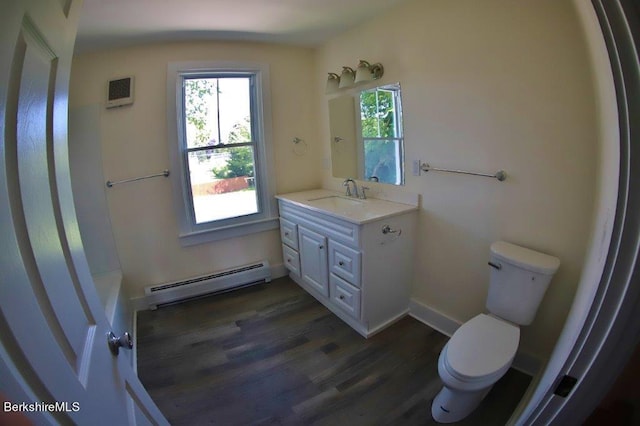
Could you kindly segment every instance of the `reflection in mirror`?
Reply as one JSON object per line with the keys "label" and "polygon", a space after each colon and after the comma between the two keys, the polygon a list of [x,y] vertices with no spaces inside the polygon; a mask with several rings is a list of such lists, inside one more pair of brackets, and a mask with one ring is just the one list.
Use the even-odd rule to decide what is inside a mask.
{"label": "reflection in mirror", "polygon": [[331,99],[329,103],[329,108],[332,166],[333,176],[341,178],[355,178],[397,185],[404,185],[404,143],[402,129],[402,113],[400,84],[396,83],[365,90],[355,95],[346,95]]}
{"label": "reflection in mirror", "polygon": [[404,183],[403,161],[404,157],[402,126],[402,120],[399,84],[379,87],[361,92],[360,97],[360,109],[364,159],[364,179],[372,180],[384,183],[400,185]]}
{"label": "reflection in mirror", "polygon": [[332,165],[332,169],[334,177],[353,178],[358,177],[358,155],[356,150],[358,145],[357,140],[355,106],[354,97],[350,95],[329,99],[329,110]]}

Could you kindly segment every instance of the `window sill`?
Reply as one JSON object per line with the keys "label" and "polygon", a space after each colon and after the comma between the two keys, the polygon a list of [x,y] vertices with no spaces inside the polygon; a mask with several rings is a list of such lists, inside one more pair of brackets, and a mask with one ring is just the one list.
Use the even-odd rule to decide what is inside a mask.
{"label": "window sill", "polygon": [[180,234],[179,239],[182,247],[186,247],[216,241],[233,238],[275,229],[279,228],[279,220],[277,216],[273,218],[263,219],[209,230]]}

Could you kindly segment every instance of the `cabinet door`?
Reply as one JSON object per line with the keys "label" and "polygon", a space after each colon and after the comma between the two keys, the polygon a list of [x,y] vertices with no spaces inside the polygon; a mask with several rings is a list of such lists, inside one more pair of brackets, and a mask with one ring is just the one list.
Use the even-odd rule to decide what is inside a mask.
{"label": "cabinet door", "polygon": [[311,287],[321,294],[328,297],[329,293],[328,286],[327,251],[327,238],[303,227],[299,226],[298,230],[299,238],[299,249],[302,280]]}

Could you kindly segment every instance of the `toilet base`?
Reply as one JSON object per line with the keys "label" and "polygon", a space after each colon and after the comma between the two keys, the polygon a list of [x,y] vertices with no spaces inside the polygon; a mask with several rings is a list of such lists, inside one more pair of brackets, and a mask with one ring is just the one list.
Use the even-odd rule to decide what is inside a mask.
{"label": "toilet base", "polygon": [[442,423],[451,423],[461,420],[466,417],[477,407],[493,386],[475,391],[466,392],[453,389],[444,386],[436,396],[433,401],[431,410],[433,419],[437,422]]}

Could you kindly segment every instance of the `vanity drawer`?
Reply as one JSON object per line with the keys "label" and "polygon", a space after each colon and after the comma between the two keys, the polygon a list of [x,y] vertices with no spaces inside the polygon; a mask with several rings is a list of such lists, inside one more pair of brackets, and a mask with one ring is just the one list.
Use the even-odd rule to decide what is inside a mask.
{"label": "vanity drawer", "polygon": [[300,276],[300,266],[299,253],[290,247],[285,244],[282,244],[284,264],[285,267],[294,274]]}
{"label": "vanity drawer", "polygon": [[357,287],[360,287],[361,265],[361,253],[358,251],[331,240],[329,242],[329,267],[331,272],[344,279]]}
{"label": "vanity drawer", "polygon": [[283,243],[294,249],[298,250],[298,238],[297,225],[285,219],[280,218],[280,229],[281,239]]}
{"label": "vanity drawer", "polygon": [[360,313],[360,290],[334,274],[330,274],[330,293],[329,295],[331,302],[354,318],[359,319]]}

